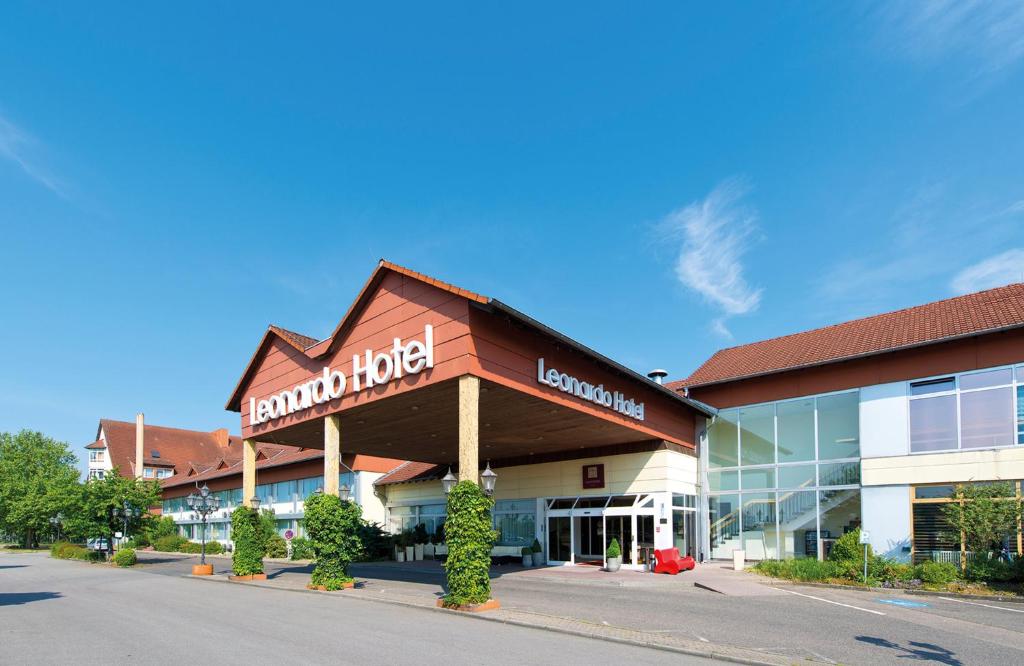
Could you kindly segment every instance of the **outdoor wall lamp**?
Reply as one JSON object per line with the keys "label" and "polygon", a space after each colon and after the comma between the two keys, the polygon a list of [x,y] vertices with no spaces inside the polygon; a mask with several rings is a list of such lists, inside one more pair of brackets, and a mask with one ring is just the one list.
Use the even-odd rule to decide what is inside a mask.
{"label": "outdoor wall lamp", "polygon": [[484,493],[488,495],[488,496],[493,495],[497,476],[491,469],[488,461],[486,468],[481,474],[481,482]]}
{"label": "outdoor wall lamp", "polygon": [[454,476],[449,465],[447,474],[441,479],[442,484],[445,494],[448,495],[457,483],[458,481],[457,477]]}
{"label": "outdoor wall lamp", "polygon": [[349,501],[351,493],[351,488],[346,484],[342,484],[339,489],[339,497],[341,501],[345,502]]}
{"label": "outdoor wall lamp", "polygon": [[254,495],[250,500],[250,504],[251,508],[258,511],[261,503],[260,497]]}

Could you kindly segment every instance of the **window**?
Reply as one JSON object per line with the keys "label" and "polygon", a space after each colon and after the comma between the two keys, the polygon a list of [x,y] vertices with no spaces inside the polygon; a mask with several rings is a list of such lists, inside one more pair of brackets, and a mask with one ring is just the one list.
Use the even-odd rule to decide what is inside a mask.
{"label": "window", "polygon": [[743,490],[775,488],[775,468],[758,468],[756,469],[746,469],[741,471],[741,482]]}
{"label": "window", "polygon": [[[953,497],[958,484],[944,484],[940,485],[915,486],[912,504],[912,535],[913,563],[929,560],[948,562],[959,565],[965,556],[970,560],[973,554],[965,550],[959,536],[952,532],[951,527],[945,517],[944,506],[954,501]],[[1024,536],[1019,528],[1013,533],[1006,535],[1002,545],[1009,553],[1024,553]],[[1011,481],[1011,494],[1006,501],[1020,501],[1021,491],[1021,481]]]}
{"label": "window", "polygon": [[857,393],[843,393],[834,395],[822,396],[817,399],[818,423],[818,458],[823,460],[828,459],[853,458],[859,456],[859,397]]}
{"label": "window", "polygon": [[[503,546],[531,546],[536,536],[536,520],[535,500],[531,499],[523,500],[504,500],[496,502],[493,511],[493,524],[498,533],[496,545]],[[603,502],[608,499],[603,497]]]}
{"label": "window", "polygon": [[1024,394],[1020,380],[1023,374],[1022,369],[998,368],[955,376],[910,383],[910,452],[922,452],[1003,447],[1024,443],[1024,414],[1021,404]]}
{"label": "window", "polygon": [[144,475],[143,473],[144,478],[154,478],[155,474],[155,472],[154,468],[149,467],[145,467],[144,470]]}
{"label": "window", "polygon": [[290,502],[294,500],[293,495],[295,494],[296,482],[292,480],[273,483],[270,491],[274,502]]}
{"label": "window", "polygon": [[775,462],[775,404],[754,407],[741,409],[739,413],[741,451],[740,465],[770,464]]}
{"label": "window", "polygon": [[91,450],[89,453],[89,462],[104,462],[105,458],[105,450]]}
{"label": "window", "polygon": [[165,468],[158,468],[156,471],[156,478],[161,479],[168,478],[173,475],[173,470]]}
{"label": "window", "polygon": [[779,440],[778,453],[779,462],[811,461],[815,459],[814,399],[802,399],[802,400],[782,402],[777,404],[778,420],[778,436]]}
{"label": "window", "polygon": [[709,429],[708,436],[708,459],[710,467],[726,467],[738,465],[737,451],[738,443],[737,427],[738,415],[737,410],[723,410],[717,415]]}
{"label": "window", "polygon": [[303,501],[315,492],[319,488],[323,488],[323,477],[321,476],[300,479],[298,482],[299,490],[298,489],[299,498]]}
{"label": "window", "polygon": [[105,470],[89,470],[88,475],[89,480],[96,479],[101,480],[105,478]]}

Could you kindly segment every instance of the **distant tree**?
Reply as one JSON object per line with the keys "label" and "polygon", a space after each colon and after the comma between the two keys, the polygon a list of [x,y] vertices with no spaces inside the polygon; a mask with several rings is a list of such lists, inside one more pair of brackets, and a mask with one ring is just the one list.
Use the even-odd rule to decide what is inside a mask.
{"label": "distant tree", "polygon": [[1014,486],[1007,482],[990,483],[969,483],[958,486],[950,502],[942,507],[944,516],[952,531],[951,537],[958,541],[962,540],[967,550],[976,553],[985,553],[1000,550],[1005,537],[1016,532],[1018,521],[1021,516],[1021,502],[1015,498]]}
{"label": "distant tree", "polygon": [[160,518],[148,514],[149,508],[158,504],[160,496],[159,481],[122,477],[116,467],[102,479],[91,479],[82,486],[81,497],[77,510],[65,519],[64,528],[68,535],[80,539],[107,539],[111,549],[114,532],[125,531],[125,517],[117,515],[116,510],[127,506],[134,510],[128,519],[126,536],[140,533]]}
{"label": "distant tree", "polygon": [[36,547],[40,537],[53,533],[52,519],[74,513],[80,497],[80,487],[78,480],[77,460],[66,443],[55,440],[35,431],[23,430],[16,434],[0,433],[0,532],[16,536],[23,547]]}

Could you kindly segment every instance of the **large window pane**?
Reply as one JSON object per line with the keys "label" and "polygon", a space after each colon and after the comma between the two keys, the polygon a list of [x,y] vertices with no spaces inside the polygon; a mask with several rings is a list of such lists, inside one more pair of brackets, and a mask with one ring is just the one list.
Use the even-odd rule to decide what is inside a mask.
{"label": "large window pane", "polygon": [[913,383],[910,388],[910,392],[912,396],[924,395],[948,391],[953,391],[955,388],[955,379],[951,377],[946,378]]}
{"label": "large window pane", "polygon": [[1024,444],[1024,386],[1017,386],[1017,444]]}
{"label": "large window pane", "polygon": [[982,372],[963,375],[960,378],[960,386],[961,390],[966,390],[1006,385],[1012,383],[1012,371],[1007,368],[1005,369],[991,370]]}
{"label": "large window pane", "polygon": [[775,462],[774,447],[774,405],[764,405],[740,410],[740,437],[741,465],[771,464]]}
{"label": "large window pane", "polygon": [[774,559],[778,557],[777,540],[777,531],[775,517],[776,499],[774,493],[743,493],[742,498],[742,516],[743,546],[747,559]]}
{"label": "large window pane", "polygon": [[818,418],[818,459],[850,458],[859,456],[859,393],[853,392],[817,398]]}
{"label": "large window pane", "polygon": [[709,496],[709,513],[710,557],[716,559],[727,559],[732,557],[732,550],[740,548],[739,529],[739,495],[731,495]]}
{"label": "large window pane", "polygon": [[949,450],[957,448],[957,428],[956,395],[946,395],[929,398],[910,400],[910,436],[912,452]]}
{"label": "large window pane", "polygon": [[738,465],[737,414],[736,410],[723,410],[718,415],[708,431],[708,441],[709,453],[708,458],[710,467],[729,467]]}
{"label": "large window pane", "polygon": [[1011,445],[1014,441],[1012,407],[1012,388],[1005,388],[964,393],[960,394],[962,448],[979,448]]}
{"label": "large window pane", "polygon": [[709,471],[708,475],[709,481],[709,488],[711,491],[730,490],[738,490],[738,471],[725,471],[721,472],[715,471]]}
{"label": "large window pane", "polygon": [[789,462],[814,460],[815,449],[814,444],[814,399],[808,399],[777,403],[778,427],[778,454],[779,462]]}
{"label": "large window pane", "polygon": [[775,472],[774,468],[767,469],[766,468],[750,469],[742,470],[742,490],[755,489],[766,489],[775,488]]}
{"label": "large window pane", "polygon": [[846,489],[844,490],[827,490],[819,491],[820,537],[824,556],[827,557],[835,541],[844,534],[861,526],[861,512],[860,489]]}
{"label": "large window pane", "polygon": [[823,464],[819,465],[819,478],[818,485],[823,486],[852,485],[860,483],[860,462],[849,462],[847,463],[841,463]]}
{"label": "large window pane", "polygon": [[912,507],[913,529],[913,560],[914,564],[929,560],[958,563],[960,559],[960,544],[949,524],[946,520],[942,504],[934,503],[914,503]]}
{"label": "large window pane", "polygon": [[812,487],[816,484],[815,465],[809,465],[782,466],[778,468],[778,488],[791,488]]}
{"label": "large window pane", "polygon": [[778,506],[781,549],[783,558],[800,557],[817,557],[818,548],[817,539],[817,524],[816,491],[805,491],[781,492],[778,495]]}

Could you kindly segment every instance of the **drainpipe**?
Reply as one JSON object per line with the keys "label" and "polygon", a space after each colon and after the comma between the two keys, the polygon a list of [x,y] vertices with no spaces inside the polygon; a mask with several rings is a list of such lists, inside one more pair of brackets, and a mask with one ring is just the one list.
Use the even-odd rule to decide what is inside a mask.
{"label": "drainpipe", "polygon": [[136,478],[142,478],[144,470],[144,414],[139,412],[136,416],[136,430],[135,453],[135,474]]}

